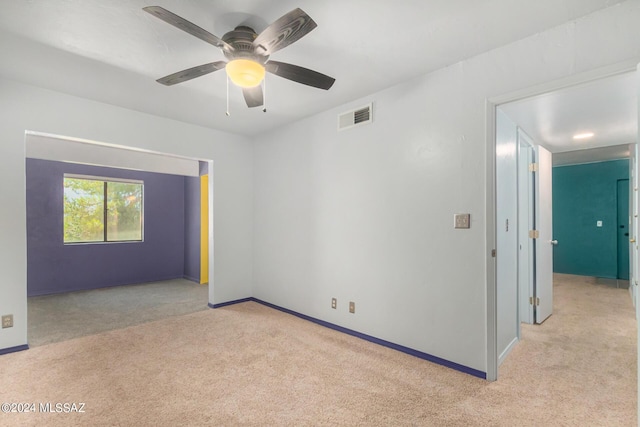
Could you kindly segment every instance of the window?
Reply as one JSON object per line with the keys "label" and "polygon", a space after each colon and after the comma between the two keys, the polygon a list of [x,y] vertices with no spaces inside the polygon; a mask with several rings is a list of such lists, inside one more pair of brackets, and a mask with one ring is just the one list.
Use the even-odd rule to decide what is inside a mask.
{"label": "window", "polygon": [[116,242],[129,241],[142,241],[143,205],[143,181],[123,180],[110,178],[64,175],[64,243]]}

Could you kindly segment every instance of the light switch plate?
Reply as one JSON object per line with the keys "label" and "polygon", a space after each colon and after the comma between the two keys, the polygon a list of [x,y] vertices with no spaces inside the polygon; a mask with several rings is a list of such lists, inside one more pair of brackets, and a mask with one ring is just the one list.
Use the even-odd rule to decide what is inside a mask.
{"label": "light switch plate", "polygon": [[2,318],[2,328],[9,328],[13,327],[13,315],[3,315]]}
{"label": "light switch plate", "polygon": [[454,214],[454,228],[459,229],[469,229],[470,227],[470,214],[468,213],[463,213],[459,214]]}
{"label": "light switch plate", "polygon": [[349,312],[353,314],[354,312],[355,314],[355,302],[349,302]]}

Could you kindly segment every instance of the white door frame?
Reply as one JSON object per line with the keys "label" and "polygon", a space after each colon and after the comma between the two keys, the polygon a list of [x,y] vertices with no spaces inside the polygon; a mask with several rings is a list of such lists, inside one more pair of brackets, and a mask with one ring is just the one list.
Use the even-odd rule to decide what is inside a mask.
{"label": "white door frame", "polygon": [[[640,139],[640,129],[639,127],[634,154],[634,167],[633,174],[634,180],[632,201],[634,214],[633,219],[634,223],[633,248],[634,259],[632,260],[636,276],[640,270],[638,255],[638,224],[639,205],[640,201],[638,195],[638,187],[640,179],[639,175],[640,169],[638,162]],[[638,346],[636,366],[640,366],[640,316],[638,315],[640,307],[639,299],[640,297],[640,292],[638,292],[638,276],[634,277],[634,283],[629,285],[633,288],[636,317]],[[639,125],[640,128],[640,64],[637,64],[635,69],[636,77],[636,93],[637,97],[636,104],[638,108],[637,112]],[[640,396],[637,397],[638,409],[638,423],[640,423]],[[637,389],[640,389],[640,371],[638,374],[638,382]]]}
{"label": "white door frame", "polygon": [[631,240],[637,241],[638,237],[638,193],[636,190],[638,187],[638,145],[636,144],[631,150],[630,180],[629,184],[630,218],[631,216],[630,227],[630,246],[629,250],[630,256],[630,271],[629,292],[632,298],[635,309],[637,318],[636,296],[638,279],[638,247],[636,242],[631,242]]}
{"label": "white door frame", "polygon": [[515,101],[616,75],[629,72],[636,72],[638,65],[637,60],[631,60],[584,72],[487,99],[485,105],[486,127],[486,160],[487,164],[486,173],[486,262],[487,270],[486,285],[487,326],[486,330],[487,342],[487,365],[486,370],[487,380],[494,381],[498,379],[497,318],[497,272],[496,259],[492,252],[495,251],[497,238],[496,231],[496,108],[501,104]]}

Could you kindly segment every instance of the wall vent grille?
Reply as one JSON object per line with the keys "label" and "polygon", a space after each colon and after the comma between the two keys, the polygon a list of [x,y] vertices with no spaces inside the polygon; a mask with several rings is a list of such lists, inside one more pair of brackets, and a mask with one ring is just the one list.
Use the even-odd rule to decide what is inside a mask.
{"label": "wall vent grille", "polygon": [[357,126],[370,123],[372,122],[372,103],[368,104],[368,105],[343,113],[338,116],[338,130],[343,130],[351,128]]}

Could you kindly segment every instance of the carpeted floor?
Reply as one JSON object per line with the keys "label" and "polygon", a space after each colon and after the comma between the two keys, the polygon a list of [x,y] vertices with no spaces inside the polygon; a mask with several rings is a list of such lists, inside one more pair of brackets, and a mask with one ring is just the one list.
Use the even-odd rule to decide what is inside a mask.
{"label": "carpeted floor", "polygon": [[0,413],[0,425],[67,426],[179,426],[196,425],[315,426],[320,425],[411,426],[631,426],[636,424],[636,324],[628,291],[569,276],[560,276],[555,283],[555,314],[541,326],[523,326],[523,338],[500,368],[500,381],[490,383],[314,324],[252,302],[190,314],[39,347],[0,357],[0,402],[85,403],[84,413]]}
{"label": "carpeted floor", "polygon": [[83,291],[32,297],[28,297],[28,340],[30,347],[34,347],[140,324],[208,309],[208,286],[199,284],[183,279],[173,279],[164,281]]}

